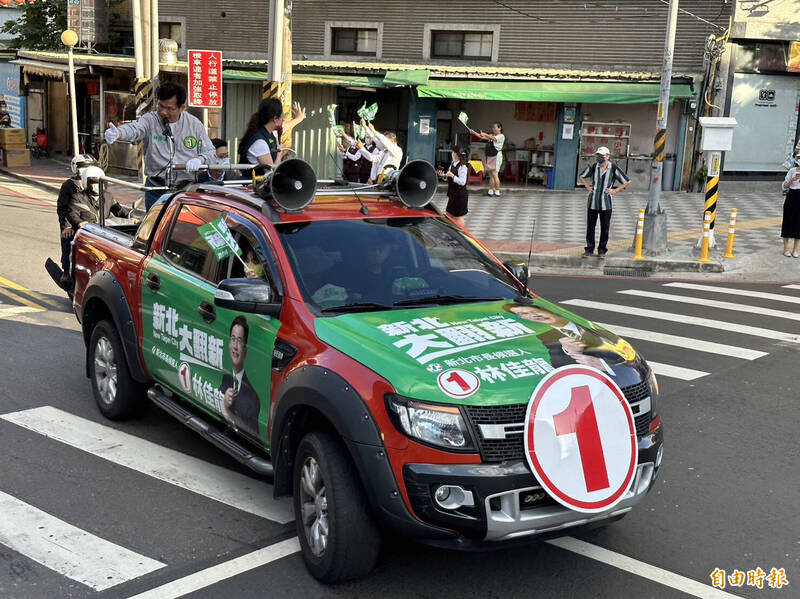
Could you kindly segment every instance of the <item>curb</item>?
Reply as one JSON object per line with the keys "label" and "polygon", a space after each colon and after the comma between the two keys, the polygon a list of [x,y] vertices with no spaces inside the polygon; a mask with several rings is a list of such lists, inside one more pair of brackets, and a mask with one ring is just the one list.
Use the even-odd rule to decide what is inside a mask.
{"label": "curb", "polygon": [[[606,259],[602,260],[596,257],[585,259],[578,255],[551,254],[533,253],[531,257],[531,268],[567,268],[580,271],[601,271],[605,274],[619,274],[648,276],[653,273],[681,272],[702,273],[721,273],[726,271],[721,262],[715,261],[704,263],[690,260],[646,258],[638,261],[626,256],[614,256],[610,254]],[[494,252],[501,261],[520,260],[527,262],[528,254],[511,252]]]}
{"label": "curb", "polygon": [[5,167],[0,167],[0,173],[1,173],[10,177],[27,183],[44,190],[53,192],[57,194],[60,190],[60,187],[52,184],[43,182],[31,176],[22,174],[9,170]]}

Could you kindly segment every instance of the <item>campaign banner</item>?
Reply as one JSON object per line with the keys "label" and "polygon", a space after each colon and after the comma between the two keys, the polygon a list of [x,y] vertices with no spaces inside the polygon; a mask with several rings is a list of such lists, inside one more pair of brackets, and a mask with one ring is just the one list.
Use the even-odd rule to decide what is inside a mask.
{"label": "campaign banner", "polygon": [[5,63],[0,63],[0,107],[2,107],[2,101],[6,103],[6,111],[10,114],[11,118],[10,126],[13,128],[25,128],[24,109],[24,104],[22,96],[20,96],[20,68],[16,65]]}
{"label": "campaign banner", "polygon": [[234,254],[241,256],[242,251],[231,234],[222,217],[199,227],[198,231],[202,236],[214,252],[218,260],[222,260]]}

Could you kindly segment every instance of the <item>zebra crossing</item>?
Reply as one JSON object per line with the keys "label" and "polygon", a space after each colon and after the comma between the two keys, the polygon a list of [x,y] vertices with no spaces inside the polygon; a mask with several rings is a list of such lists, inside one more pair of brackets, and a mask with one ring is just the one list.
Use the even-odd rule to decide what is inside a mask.
{"label": "zebra crossing", "polygon": [[[576,309],[584,316],[600,315],[596,324],[636,343],[642,342],[655,347],[664,346],[682,349],[687,362],[701,369],[647,359],[657,376],[690,381],[713,374],[713,370],[705,365],[712,363],[704,354],[746,361],[756,360],[769,355],[768,348],[751,347],[766,340],[800,345],[800,327],[794,323],[800,319],[800,310],[782,309],[771,307],[783,304],[800,305],[800,294],[792,293],[800,289],[800,285],[792,284],[780,287],[787,293],[773,293],[738,287],[679,282],[662,283],[663,292],[637,288],[619,289],[620,303],[577,298],[562,300],[560,304]],[[723,332],[741,344],[724,343],[703,338],[703,332],[707,329]],[[770,328],[748,324],[736,318],[754,318],[780,324],[780,328]],[[662,331],[665,321],[691,331],[692,335],[680,335]],[[624,297],[648,300],[648,307],[635,306],[625,302]],[[680,311],[683,305],[695,306],[699,315],[687,314]],[[630,326],[631,320],[642,323],[641,327]],[[716,299],[718,296],[737,299],[733,301]]]}
{"label": "zebra crossing", "polygon": [[[679,381],[696,381],[716,374],[718,360],[727,360],[726,365],[750,362],[768,357],[779,346],[800,349],[800,308],[800,285],[785,285],[776,292],[766,292],[729,285],[671,282],[659,284],[660,292],[630,287],[614,291],[620,302],[575,297],[557,302],[615,333],[647,348],[646,357],[658,376]],[[0,479],[0,545],[5,547],[86,588],[86,595],[123,588],[125,584],[144,580],[149,584],[120,596],[147,598],[178,597],[300,551],[296,536],[275,542],[262,540],[262,546],[171,581],[162,574],[175,565],[169,553],[145,549],[98,526],[91,530],[48,512],[18,486],[12,489]],[[291,499],[273,500],[271,484],[117,429],[48,405],[0,414],[0,423],[62,447],[71,449],[127,471],[179,489],[182,493],[212,501],[222,509],[244,514],[282,530],[279,539],[291,531],[292,513]],[[6,588],[0,579],[0,596],[16,596]],[[703,331],[719,335],[704,339]],[[105,493],[105,489],[93,489],[91,493]],[[687,305],[693,314],[683,312]]]}

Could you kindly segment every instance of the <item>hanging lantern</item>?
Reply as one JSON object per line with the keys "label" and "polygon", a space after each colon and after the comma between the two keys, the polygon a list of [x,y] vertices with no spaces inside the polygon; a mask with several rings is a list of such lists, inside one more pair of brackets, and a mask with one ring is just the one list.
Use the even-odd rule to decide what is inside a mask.
{"label": "hanging lantern", "polygon": [[11,0],[0,0],[0,5],[6,7],[7,7],[11,4]]}

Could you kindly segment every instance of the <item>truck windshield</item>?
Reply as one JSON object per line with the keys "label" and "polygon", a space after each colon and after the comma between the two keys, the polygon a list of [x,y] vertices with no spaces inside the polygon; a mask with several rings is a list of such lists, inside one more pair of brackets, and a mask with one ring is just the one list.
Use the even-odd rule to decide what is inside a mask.
{"label": "truck windshield", "polygon": [[279,224],[277,229],[304,299],[315,312],[333,315],[338,313],[406,308],[414,306],[511,299],[524,291],[520,284],[456,227],[439,217],[336,220]]}

